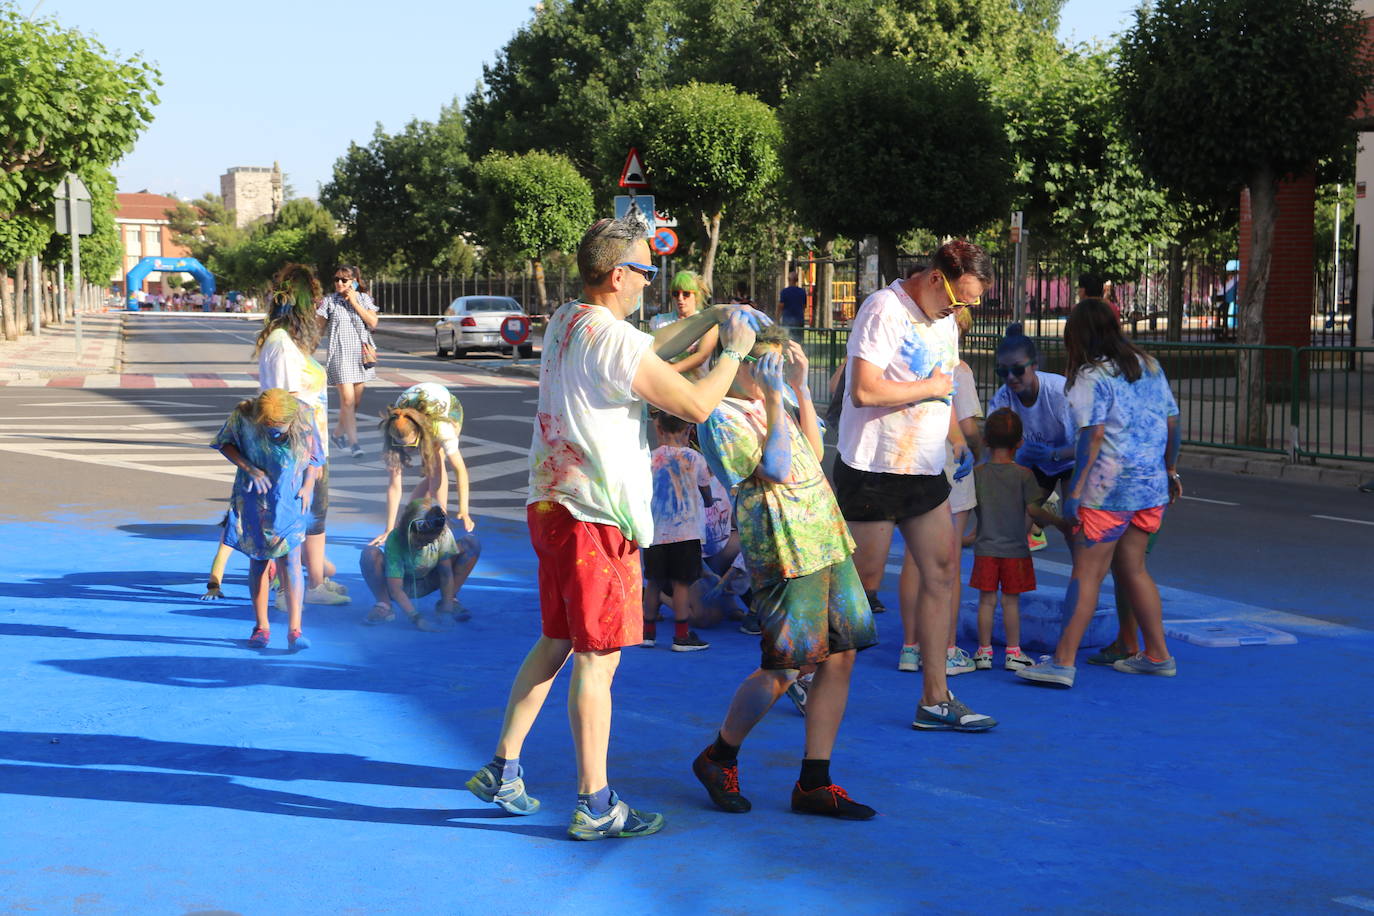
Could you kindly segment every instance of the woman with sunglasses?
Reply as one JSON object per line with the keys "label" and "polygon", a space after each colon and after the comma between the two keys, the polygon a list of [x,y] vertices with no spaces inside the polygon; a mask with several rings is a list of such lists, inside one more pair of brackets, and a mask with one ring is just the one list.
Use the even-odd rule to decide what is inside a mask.
{"label": "woman with sunglasses", "polygon": [[1065,390],[1066,380],[1063,375],[1039,370],[1037,345],[1025,334],[1021,323],[1011,323],[997,349],[995,372],[1004,382],[989,401],[988,414],[1000,408],[1010,408],[1022,421],[1024,445],[1016,452],[1016,462],[1032,470],[1046,500],[1057,489],[1065,489],[1074,471],[1075,431]]}
{"label": "woman with sunglasses", "polygon": [[325,297],[316,310],[317,316],[327,328],[329,340],[326,366],[329,383],[337,388],[339,396],[339,411],[331,441],[340,449],[348,448],[352,457],[359,458],[364,454],[358,442],[356,416],[365,383],[376,378],[373,367],[364,363],[363,354],[364,344],[372,344],[371,332],[378,324],[378,308],[367,291],[358,268],[350,265],[341,265],[333,272],[333,292]]}
{"label": "woman with sunglasses", "polygon": [[[690,318],[709,302],[710,291],[701,276],[693,272],[684,270],[678,272],[672,280],[670,291],[675,309],[663,312],[653,318],[650,323],[650,333],[655,332],[679,320]],[[670,360],[674,369],[692,379],[701,378],[709,368],[707,363],[718,342],[718,329],[712,326],[701,338],[694,343],[681,355]]]}

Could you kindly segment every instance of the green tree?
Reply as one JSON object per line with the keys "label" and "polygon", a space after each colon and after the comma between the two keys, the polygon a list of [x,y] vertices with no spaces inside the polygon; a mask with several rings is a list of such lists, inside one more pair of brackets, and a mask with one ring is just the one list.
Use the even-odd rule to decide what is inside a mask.
{"label": "green tree", "polygon": [[[1211,199],[1247,188],[1253,218],[1247,282],[1238,302],[1239,342],[1255,345],[1264,341],[1263,313],[1270,268],[1278,182],[1286,175],[1308,173],[1319,159],[1343,147],[1356,106],[1374,82],[1374,60],[1360,49],[1364,34],[1360,17],[1347,0],[1299,0],[1259,4],[1243,0],[1156,0],[1152,9],[1137,11],[1135,24],[1121,37],[1118,73],[1121,106],[1147,171],[1165,186],[1196,199]],[[1246,371],[1241,382],[1252,406],[1262,402],[1263,372]],[[1251,444],[1264,440],[1265,411],[1251,408],[1245,434]]]}
{"label": "green tree", "polygon": [[[674,0],[548,0],[537,6],[533,20],[520,28],[490,65],[484,66],[483,80],[466,102],[473,159],[495,150],[519,153],[537,149],[562,154],[575,163],[584,176],[597,180],[598,138],[620,104],[645,90],[666,86],[674,52],[672,24],[679,16]],[[599,177],[606,181],[614,176],[603,172]]]}
{"label": "green tree", "polygon": [[193,257],[209,268],[217,256],[244,243],[248,236],[248,230],[237,227],[235,212],[227,209],[219,194],[208,193],[190,202],[179,202],[176,207],[166,212],[174,243],[187,249]]}
{"label": "green tree", "polygon": [[483,158],[475,168],[477,185],[484,212],[485,240],[506,253],[533,262],[537,303],[541,313],[547,304],[543,265],[545,256],[552,251],[572,252],[594,217],[592,188],[570,161],[563,157],[540,152],[515,155],[493,152]]}
{"label": "green tree", "polygon": [[333,217],[310,198],[295,198],[284,203],[275,219],[255,224],[244,238],[235,245],[212,253],[206,265],[227,287],[265,290],[275,272],[287,263],[310,265],[318,272],[332,269],[338,258],[339,235]]}
{"label": "green tree", "polygon": [[640,149],[657,201],[681,217],[689,214],[697,219],[707,237],[701,273],[710,284],[722,220],[727,207],[759,200],[780,175],[778,151],[781,135],[775,111],[755,98],[723,85],[695,83],[681,87],[651,92],[618,110],[603,140],[603,161],[609,163],[623,157],[630,146]]}
{"label": "green tree", "polygon": [[[107,166],[88,165],[76,171],[91,195],[92,221],[92,234],[80,238],[80,253],[83,277],[90,282],[103,284],[123,265],[124,247],[114,218],[117,211],[116,180]],[[43,253],[43,262],[52,265],[62,262],[70,262],[70,237],[65,234],[52,234]]]}
{"label": "green tree", "polygon": [[899,60],[838,61],[796,92],[780,110],[784,135],[783,160],[791,197],[803,220],[826,232],[856,238],[871,234],[878,236],[880,273],[889,280],[897,276],[897,237],[913,229],[927,229],[939,235],[967,234],[1005,214],[1011,197],[1010,149],[1000,118],[981,82],[965,72],[921,69]]}
{"label": "green tree", "polygon": [[[130,148],[138,134],[151,120],[151,109],[158,102],[153,88],[160,83],[156,69],[139,58],[115,60],[98,42],[51,19],[32,20],[7,3],[0,6],[0,289],[9,267],[42,250],[52,233],[52,203],[55,187],[68,172],[111,164]],[[13,300],[1,302],[5,337],[13,340],[20,332]]]}
{"label": "green tree", "polygon": [[400,132],[390,136],[378,124],[369,145],[353,144],[335,164],[332,179],[321,188],[320,201],[344,228],[343,248],[374,273],[386,267],[415,270],[453,269],[462,249],[454,243],[470,223],[471,177],[463,115],[456,102],[443,107],[436,122],[413,120]]}

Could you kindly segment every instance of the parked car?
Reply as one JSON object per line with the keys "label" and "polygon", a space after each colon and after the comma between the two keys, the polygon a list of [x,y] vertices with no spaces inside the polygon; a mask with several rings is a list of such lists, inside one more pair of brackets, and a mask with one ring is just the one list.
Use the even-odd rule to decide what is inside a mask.
{"label": "parked car", "polygon": [[435,348],[437,356],[442,357],[450,353],[457,358],[469,350],[493,350],[506,351],[525,359],[533,356],[533,345],[528,342],[515,347],[505,341],[500,333],[503,322],[511,315],[527,316],[518,301],[510,297],[473,295],[459,297],[450,304],[445,315],[435,324]]}

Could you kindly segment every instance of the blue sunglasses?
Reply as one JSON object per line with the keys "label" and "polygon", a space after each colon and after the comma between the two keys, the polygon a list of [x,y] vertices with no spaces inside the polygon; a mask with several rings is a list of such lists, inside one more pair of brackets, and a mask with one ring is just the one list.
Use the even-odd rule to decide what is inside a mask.
{"label": "blue sunglasses", "polygon": [[621,262],[615,266],[622,266],[630,268],[641,275],[646,281],[651,282],[654,280],[658,272],[658,268],[652,265],[647,265],[636,262]]}

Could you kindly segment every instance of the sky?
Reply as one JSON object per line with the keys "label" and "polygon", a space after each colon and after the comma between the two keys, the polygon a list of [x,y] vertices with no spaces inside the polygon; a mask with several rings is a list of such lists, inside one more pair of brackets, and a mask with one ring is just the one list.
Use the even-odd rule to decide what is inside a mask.
{"label": "sky", "polygon": [[[377,123],[390,133],[414,118],[433,120],[442,105],[470,94],[487,63],[532,14],[528,0],[389,0],[383,3],[346,0],[237,0],[233,4],[178,0],[14,0],[23,11],[53,17],[96,38],[111,52],[125,57],[140,53],[157,64],[163,77],[155,119],[115,171],[120,191],[147,190],[190,198],[219,190],[219,176],[232,166],[269,166],[278,160],[297,196],[314,196],[350,142],[367,143]],[[1105,40],[1123,27],[1138,0],[1067,0],[1059,35],[1068,41]]]}

